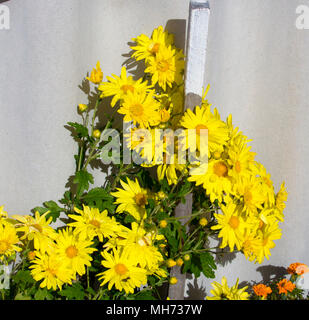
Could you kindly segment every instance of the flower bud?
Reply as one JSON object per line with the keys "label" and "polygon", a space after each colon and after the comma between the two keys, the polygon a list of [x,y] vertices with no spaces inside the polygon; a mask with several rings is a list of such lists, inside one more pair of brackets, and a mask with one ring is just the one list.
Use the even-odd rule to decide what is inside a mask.
{"label": "flower bud", "polygon": [[187,255],[184,255],[184,259],[185,261],[189,261],[191,258],[189,254],[185,254]]}
{"label": "flower bud", "polygon": [[179,258],[176,260],[176,265],[180,267],[182,266],[184,262],[183,259]]}
{"label": "flower bud", "polygon": [[172,259],[168,259],[166,263],[168,268],[171,268],[175,266],[176,264],[176,262]]}
{"label": "flower bud", "polygon": [[204,217],[199,220],[199,224],[203,227],[205,227],[208,223],[207,219]]}
{"label": "flower bud", "polygon": [[85,104],[79,104],[78,106],[79,110],[81,113],[85,112],[88,108],[89,107]]}
{"label": "flower bud", "polygon": [[159,224],[160,228],[166,228],[168,224],[169,223],[165,220],[161,220]]}
{"label": "flower bud", "polygon": [[173,285],[177,284],[178,280],[176,277],[171,277],[169,282],[172,286]]}
{"label": "flower bud", "polygon": [[101,135],[101,131],[99,130],[94,130],[92,135],[93,135],[94,138],[99,139]]}

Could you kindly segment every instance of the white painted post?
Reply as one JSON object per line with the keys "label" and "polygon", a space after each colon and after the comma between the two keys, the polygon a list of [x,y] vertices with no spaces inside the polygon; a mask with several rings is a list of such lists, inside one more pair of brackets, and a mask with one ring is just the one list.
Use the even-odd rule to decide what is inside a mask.
{"label": "white painted post", "polygon": [[[209,5],[207,0],[191,0],[190,3],[189,13],[188,32],[186,55],[185,93],[185,109],[192,109],[197,105],[201,104],[206,64],[206,54],[208,34],[208,30],[210,11]],[[186,275],[181,273],[179,267],[174,267],[171,272],[171,276],[178,279],[177,285],[171,285],[169,289],[169,298],[172,300],[184,300]],[[192,211],[192,195],[188,195],[186,198],[186,203],[177,206],[175,215],[178,217],[191,215]]]}

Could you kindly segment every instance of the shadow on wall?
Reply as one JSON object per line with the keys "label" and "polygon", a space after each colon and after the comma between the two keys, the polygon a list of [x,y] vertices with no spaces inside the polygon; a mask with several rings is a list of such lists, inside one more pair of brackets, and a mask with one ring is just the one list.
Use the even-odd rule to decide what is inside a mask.
{"label": "shadow on wall", "polygon": [[286,268],[279,266],[268,265],[264,266],[261,266],[256,269],[259,273],[260,271],[264,283],[268,282],[272,280],[277,280],[288,274]]}
{"label": "shadow on wall", "polygon": [[[194,279],[193,283],[189,283],[187,289],[186,294],[187,298],[186,296],[185,300],[205,300],[205,299],[207,295],[206,288],[198,284],[198,280],[196,279]],[[192,279],[192,277],[191,275],[187,275],[187,279]]]}

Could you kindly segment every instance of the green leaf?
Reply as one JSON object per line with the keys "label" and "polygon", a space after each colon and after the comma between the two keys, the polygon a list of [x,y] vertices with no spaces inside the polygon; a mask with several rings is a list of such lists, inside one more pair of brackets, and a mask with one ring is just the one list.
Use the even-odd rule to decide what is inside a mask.
{"label": "green leaf", "polygon": [[199,277],[202,270],[202,269],[199,256],[195,255],[196,256],[192,256],[191,264],[190,269],[193,274],[194,274],[195,278],[197,278]]}
{"label": "green leaf", "polygon": [[151,290],[142,290],[135,296],[135,300],[156,300],[154,296],[153,295]]}
{"label": "green leaf", "polygon": [[31,300],[31,297],[29,296],[23,295],[22,293],[18,293],[15,297],[14,301],[15,300]]}
{"label": "green leaf", "polygon": [[91,189],[88,193],[81,197],[84,201],[89,202],[100,200],[107,200],[111,198],[110,194],[108,194],[108,193],[105,189],[101,188],[98,187],[98,188]]}
{"label": "green leaf", "polygon": [[[166,238],[172,254],[173,254],[177,253],[178,249],[178,239],[177,241],[175,232],[167,232],[163,232]],[[168,229],[164,229],[166,230],[168,231]]]}
{"label": "green leaf", "polygon": [[78,185],[77,190],[77,196],[80,197],[83,193],[89,189],[89,183],[93,184],[94,183],[94,179],[92,175],[85,170],[82,170],[77,172],[73,181],[74,183]]}
{"label": "green leaf", "polygon": [[75,128],[76,133],[79,138],[86,137],[88,137],[89,133],[88,132],[88,128],[87,128],[81,124],[74,122],[68,122],[68,125],[74,128]]}
{"label": "green leaf", "polygon": [[80,283],[75,283],[71,286],[68,286],[58,293],[60,294],[60,295],[69,299],[70,300],[83,300],[85,296],[85,294],[84,289]]}
{"label": "green leaf", "polygon": [[127,214],[124,220],[125,225],[126,224],[129,224],[133,222],[136,222],[136,220],[132,215],[128,214]]}
{"label": "green leaf", "polygon": [[71,190],[70,192],[69,190],[65,192],[63,196],[63,200],[62,198],[59,202],[62,204],[66,205],[70,205],[72,202],[72,197]]}
{"label": "green leaf", "polygon": [[182,268],[182,273],[187,273],[188,271],[189,269],[190,271],[191,263],[191,259],[188,261],[184,261],[183,270]]}
{"label": "green leaf", "polygon": [[109,194],[105,189],[99,187],[97,188],[91,189],[88,193],[82,196],[81,199],[88,205],[98,208],[100,211],[107,210],[112,214],[115,210],[116,206],[114,203],[114,197]]}
{"label": "green leaf", "polygon": [[51,300],[53,299],[53,295],[46,289],[45,288],[43,289],[39,288],[36,292],[34,296],[34,299],[37,300]]}
{"label": "green leaf", "polygon": [[191,189],[191,184],[188,180],[184,180],[186,181],[182,184],[181,188],[177,194],[178,197],[182,197],[181,198],[185,196],[189,193],[190,193]]}
{"label": "green leaf", "polygon": [[60,215],[60,213],[64,211],[64,209],[58,206],[58,204],[54,201],[47,201],[43,203],[44,207],[37,207],[33,209],[32,208],[32,212],[39,212],[40,215],[44,214],[49,211],[50,212],[46,215],[46,219],[49,219],[51,216],[53,222],[56,222]]}
{"label": "green leaf", "polygon": [[215,274],[214,270],[216,270],[217,269],[214,258],[213,257],[209,252],[205,252],[201,254],[200,255],[200,259],[201,263],[202,271],[207,278],[215,278]]}

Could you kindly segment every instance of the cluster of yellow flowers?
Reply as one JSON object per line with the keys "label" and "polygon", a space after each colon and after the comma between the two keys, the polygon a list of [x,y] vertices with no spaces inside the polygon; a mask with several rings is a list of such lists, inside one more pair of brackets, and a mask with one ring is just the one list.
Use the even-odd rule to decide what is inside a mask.
{"label": "cluster of yellow flowers", "polygon": [[269,250],[275,246],[273,240],[281,239],[281,231],[278,224],[284,221],[283,212],[287,198],[287,193],[283,182],[279,191],[275,194],[273,183],[270,175],[262,164],[254,160],[255,156],[248,145],[249,139],[232,125],[232,119],[231,115],[224,123],[216,109],[212,114],[208,102],[204,100],[201,107],[196,107],[195,112],[188,110],[185,114],[181,123],[185,128],[192,129],[207,128],[210,154],[207,171],[205,175],[192,175],[188,180],[202,186],[212,202],[217,201],[222,213],[215,214],[218,224],[212,227],[213,230],[219,230],[218,238],[222,238],[221,248],[229,247],[232,252],[235,247],[243,252],[250,261],[262,262],[265,256],[267,260],[270,254]]}
{"label": "cluster of yellow flowers", "polygon": [[[221,209],[221,213],[216,213],[210,227],[206,218],[200,215],[199,228],[211,228],[222,241],[221,248],[229,247],[230,251],[239,250],[251,261],[261,262],[270,256],[270,249],[275,246],[273,241],[282,237],[279,225],[284,219],[283,212],[287,195],[284,183],[276,194],[270,176],[262,164],[254,160],[255,156],[248,145],[249,139],[233,126],[231,115],[223,122],[217,109],[211,106],[206,98],[209,88],[205,91],[200,105],[184,113],[184,56],[181,50],[175,47],[173,37],[160,26],[149,37],[143,34],[134,39],[132,58],[145,64],[144,77],[137,80],[127,74],[127,70],[123,66],[120,76],[113,75],[103,82],[103,74],[99,61],[87,79],[98,87],[99,95],[93,118],[90,144],[95,151],[102,133],[94,128],[96,109],[103,98],[111,97],[111,107],[123,116],[125,122],[133,122],[134,126],[127,137],[129,147],[147,160],[146,167],[156,167],[158,182],[165,178],[172,191],[181,180],[186,179]],[[56,290],[66,284],[71,284],[86,273],[92,263],[94,254],[101,253],[103,272],[96,274],[102,285],[108,284],[109,290],[113,287],[128,294],[146,284],[149,274],[163,279],[168,276],[167,267],[181,266],[190,260],[187,254],[175,256],[176,261],[170,258],[165,248],[167,240],[159,231],[168,225],[166,220],[153,219],[146,225],[147,209],[150,199],[157,204],[169,197],[162,190],[156,193],[142,187],[137,179],[123,181],[119,176],[114,185],[108,189],[116,207],[115,212],[89,207],[80,202],[70,207],[68,216],[72,221],[64,227],[56,230],[51,227],[52,218],[47,218],[48,213],[31,216],[14,216],[10,218],[0,207],[0,261],[7,261],[23,248],[27,251],[32,276],[44,288]],[[182,129],[184,140],[172,138],[173,151],[169,149],[169,137],[159,136],[163,142],[163,155],[160,163],[154,157],[154,151],[157,147],[156,129]],[[208,139],[207,163],[180,163],[177,158],[179,148],[189,152],[197,149],[197,153],[202,153],[202,143],[205,133]],[[238,284],[228,291],[225,279],[222,287],[216,284],[215,289],[227,296],[245,298],[245,292],[238,289]],[[147,129],[151,137],[150,155],[144,150],[146,136],[134,141],[131,136],[138,129]],[[116,214],[130,214],[135,219],[129,227],[124,225]],[[80,113],[87,112],[87,120],[82,127],[88,133],[88,105],[79,104]],[[206,168],[205,173],[196,175],[190,170],[198,166]],[[196,142],[192,146],[189,138],[193,130],[196,135]],[[91,159],[92,151],[85,165],[76,170],[85,170]],[[175,284],[177,279],[171,278],[170,283]],[[175,161],[168,162],[168,157]]]}
{"label": "cluster of yellow flowers", "polygon": [[74,222],[70,223],[63,229],[56,230],[50,226],[51,218],[45,220],[48,212],[42,215],[36,212],[35,216],[21,216],[15,215],[9,218],[1,206],[0,235],[0,258],[3,262],[23,249],[28,251],[27,256],[30,263],[29,268],[34,279],[40,283],[40,287],[54,290],[62,288],[63,284],[72,284],[72,281],[76,281],[78,276],[83,276],[86,272],[86,267],[90,267],[93,259],[91,255],[96,249],[94,245],[95,240],[100,242],[102,247],[102,259],[101,263],[107,270],[97,274],[102,286],[107,283],[110,290],[114,285],[119,291],[123,290],[127,293],[133,293],[134,289],[147,284],[147,275],[155,275],[162,278],[167,276],[166,270],[162,267],[163,257],[153,242],[164,238],[153,232],[146,232],[141,224],[132,223],[130,229],[117,222],[114,217],[109,217],[106,210],[102,212],[95,208],[84,206],[82,211],[75,207],[76,214],[68,215]]}
{"label": "cluster of yellow flowers", "polygon": [[[283,212],[287,198],[284,182],[276,194],[271,177],[263,165],[255,160],[255,154],[248,145],[249,139],[233,126],[231,115],[223,122],[217,109],[211,110],[211,106],[206,98],[209,86],[205,92],[200,106],[196,106],[195,111],[188,110],[182,115],[183,101],[181,97],[183,93],[183,57],[182,52],[174,47],[172,36],[160,27],[153,31],[152,38],[142,35],[133,40],[138,44],[132,48],[134,52],[132,58],[145,61],[146,66],[145,73],[151,74],[151,85],[141,79],[135,82],[131,77],[127,77],[124,66],[120,78],[115,76],[99,86],[103,96],[113,96],[112,107],[120,99],[120,108],[118,112],[125,115],[123,121],[133,121],[137,128],[147,128],[151,130],[158,128],[185,129],[187,139],[194,128],[197,135],[196,145],[185,144],[185,148],[200,151],[201,147],[199,140],[204,133],[208,134],[208,163],[200,164],[206,168],[205,174],[189,176],[188,180],[203,187],[212,202],[217,201],[223,213],[214,215],[219,223],[212,230],[220,230],[219,236],[222,240],[222,248],[228,246],[232,252],[236,248],[242,251],[249,260],[261,263],[264,257],[268,258],[270,254],[269,250],[275,246],[273,241],[281,237],[279,223],[284,221]],[[186,166],[177,162],[177,140],[172,155],[175,161],[170,164],[164,162],[158,165],[154,162],[147,166],[157,166],[158,179],[167,178],[170,185],[178,182],[180,172],[186,172]],[[139,142],[131,143],[131,147],[149,159],[139,148],[139,144],[146,141],[142,138]],[[156,144],[152,140],[151,152],[155,149]],[[164,149],[165,157],[171,152]],[[158,83],[159,88],[153,90]],[[152,139],[155,136],[151,131]]]}

